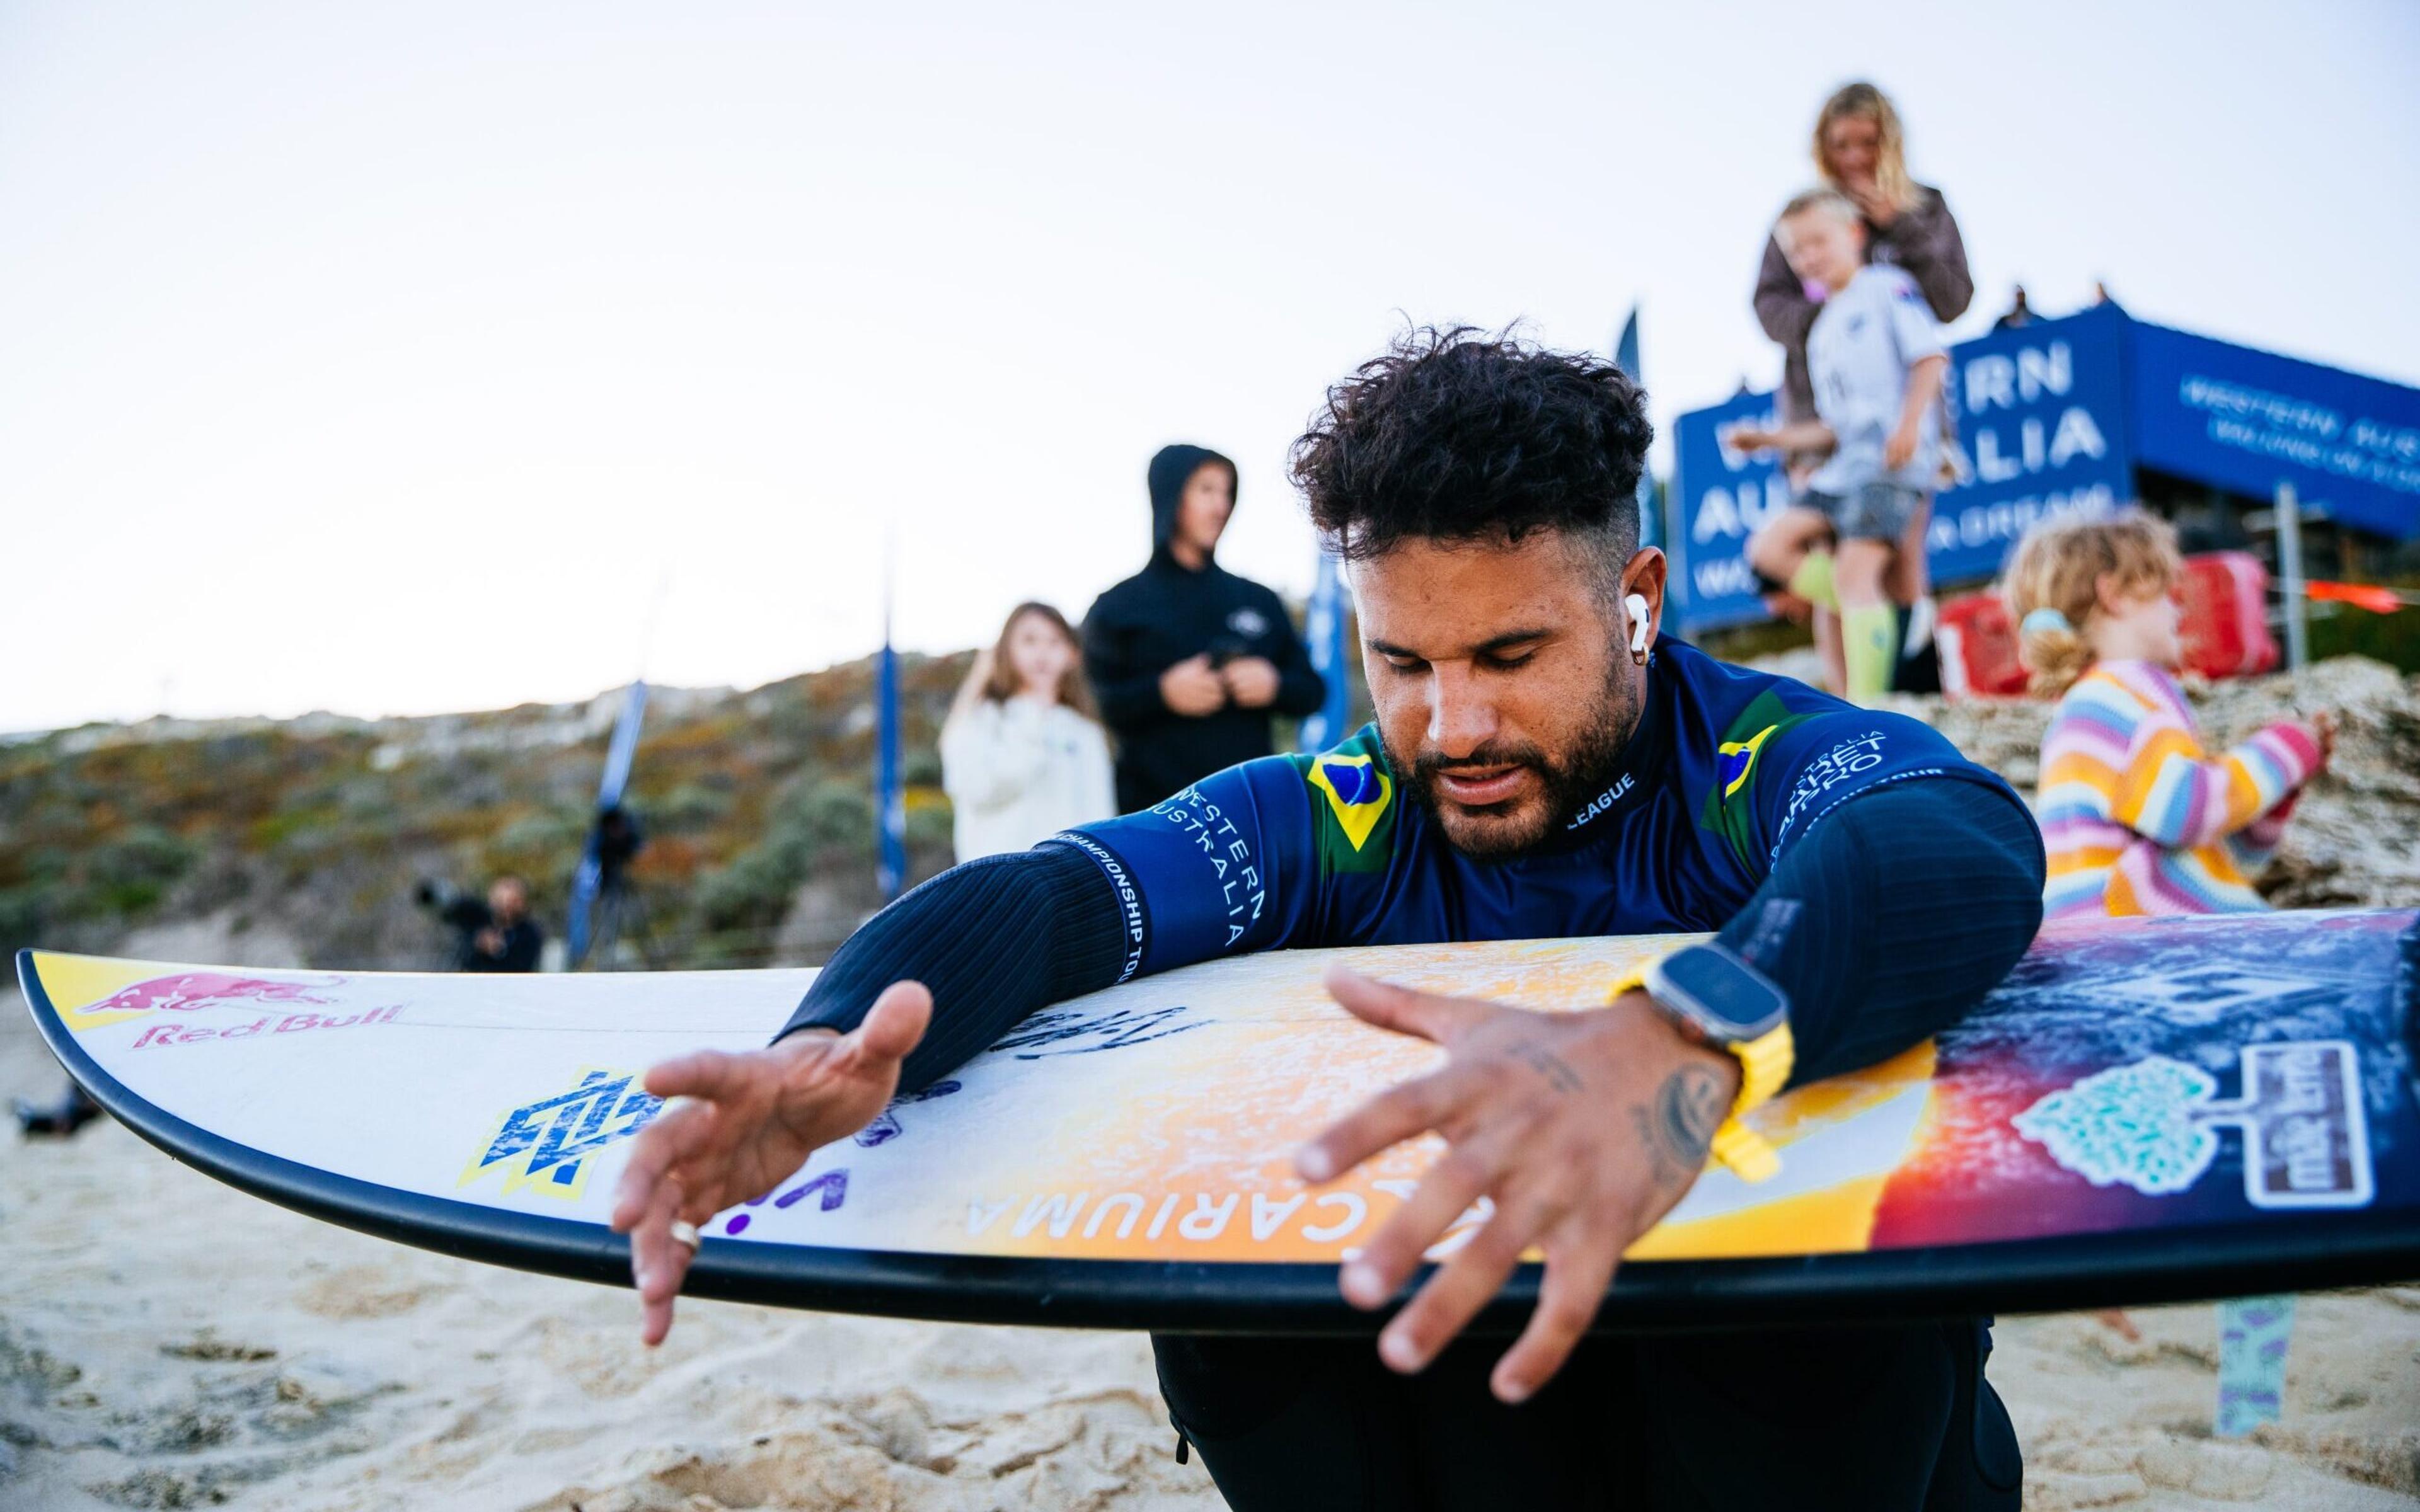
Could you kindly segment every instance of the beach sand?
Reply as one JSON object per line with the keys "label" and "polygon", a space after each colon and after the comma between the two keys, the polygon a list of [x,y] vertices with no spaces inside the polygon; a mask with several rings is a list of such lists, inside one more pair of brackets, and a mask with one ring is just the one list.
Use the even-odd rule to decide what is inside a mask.
{"label": "beach sand", "polygon": [[[66,1511],[107,1507],[580,1509],[863,1508],[892,1512],[1032,1508],[1171,1512],[1221,1505],[1198,1462],[1179,1466],[1140,1336],[872,1320],[692,1301],[663,1350],[642,1350],[628,1292],[467,1263],[355,1234],[271,1207],[172,1162],[106,1121],[67,1144],[0,1144],[0,1507]],[[2304,1299],[2283,1423],[2240,1443],[2211,1439],[2217,1331],[2211,1305],[2140,1310],[2138,1344],[2082,1316],[2004,1320],[1992,1369],[2027,1447],[2027,1507],[2375,1509],[2420,1507],[2420,1286]],[[13,994],[0,1001],[0,1088],[50,1088],[58,1076]]]}

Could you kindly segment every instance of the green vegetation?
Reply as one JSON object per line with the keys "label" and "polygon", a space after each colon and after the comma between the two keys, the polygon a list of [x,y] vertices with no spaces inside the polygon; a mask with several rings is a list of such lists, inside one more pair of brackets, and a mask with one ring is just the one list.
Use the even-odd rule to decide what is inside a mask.
{"label": "green vegetation", "polygon": [[[139,732],[66,732],[0,748],[0,946],[105,950],[144,923],[225,915],[231,929],[270,925],[302,944],[308,965],[426,968],[443,958],[447,936],[411,899],[424,876],[473,887],[506,871],[527,877],[541,921],[559,933],[607,740],[575,711],[528,707],[483,715],[394,722],[314,736],[282,728],[181,739],[145,739]],[[649,840],[633,870],[657,964],[762,964],[789,930],[787,959],[826,950],[877,903],[873,874],[871,662],[860,662],[715,700],[661,699],[647,726],[630,795]],[[938,726],[969,657],[902,656],[911,876],[923,877],[949,861],[949,807],[939,789]],[[801,893],[812,894],[813,919],[799,919]]]}

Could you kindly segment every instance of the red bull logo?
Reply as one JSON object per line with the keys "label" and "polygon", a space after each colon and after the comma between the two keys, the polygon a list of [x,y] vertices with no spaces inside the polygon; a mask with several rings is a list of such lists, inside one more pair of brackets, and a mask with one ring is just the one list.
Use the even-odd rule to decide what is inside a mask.
{"label": "red bull logo", "polygon": [[259,1016],[231,1025],[162,1021],[144,1026],[129,1049],[189,1044],[216,1040],[235,1041],[267,1036],[396,1022],[402,1011],[400,1004],[345,1014],[304,1012]]}
{"label": "red bull logo", "polygon": [[261,979],[216,971],[199,970],[153,979],[125,987],[98,1001],[62,1015],[70,1030],[83,1031],[155,1013],[190,1013],[223,1007],[326,1006],[332,1000],[316,993],[341,983],[340,977],[318,982]]}

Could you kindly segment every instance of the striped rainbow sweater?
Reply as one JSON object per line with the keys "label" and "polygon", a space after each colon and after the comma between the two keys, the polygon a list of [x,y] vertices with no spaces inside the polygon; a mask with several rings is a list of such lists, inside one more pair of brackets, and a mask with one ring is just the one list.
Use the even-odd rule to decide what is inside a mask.
{"label": "striped rainbow sweater", "polygon": [[2061,698],[2044,739],[2037,815],[2048,848],[2045,920],[2122,915],[2241,912],[2266,907],[2250,883],[2276,847],[2297,795],[2322,764],[2310,732],[2296,723],[2273,723],[2215,760],[2206,759],[2181,689],[2166,671],[2143,661],[2113,661],[2098,664]]}

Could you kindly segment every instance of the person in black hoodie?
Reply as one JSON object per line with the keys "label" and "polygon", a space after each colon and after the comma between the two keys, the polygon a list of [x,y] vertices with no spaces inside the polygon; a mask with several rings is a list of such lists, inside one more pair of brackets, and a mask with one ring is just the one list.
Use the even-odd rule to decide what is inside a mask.
{"label": "person in black hoodie", "polygon": [[1177,443],[1156,454],[1147,471],[1154,526],[1154,551],[1144,570],[1108,590],[1094,604],[1082,625],[1085,667],[1106,723],[1118,741],[1114,788],[1121,811],[1146,810],[1215,771],[1272,753],[1271,718],[1277,713],[1301,718],[1318,708],[1326,692],[1281,602],[1270,589],[1220,569],[1213,555],[1234,504],[1237,473],[1231,459],[1203,448]]}

